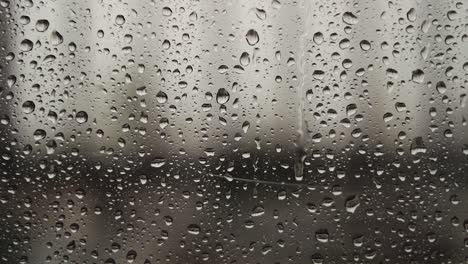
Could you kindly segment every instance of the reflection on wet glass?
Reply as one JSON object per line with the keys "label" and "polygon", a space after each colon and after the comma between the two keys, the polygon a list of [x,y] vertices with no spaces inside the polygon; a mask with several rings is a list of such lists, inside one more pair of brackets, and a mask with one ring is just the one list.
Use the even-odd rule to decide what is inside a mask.
{"label": "reflection on wet glass", "polygon": [[468,166],[467,90],[468,82],[468,4],[463,1],[404,1],[370,0],[359,1],[213,0],[76,1],[0,0],[0,175],[0,263],[8,263],[380,263],[468,263],[468,213],[465,209]]}

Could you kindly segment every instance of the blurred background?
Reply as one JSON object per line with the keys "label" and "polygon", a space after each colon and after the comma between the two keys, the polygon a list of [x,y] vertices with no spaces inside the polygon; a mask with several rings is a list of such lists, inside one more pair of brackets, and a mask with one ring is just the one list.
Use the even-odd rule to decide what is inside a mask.
{"label": "blurred background", "polygon": [[468,193],[467,77],[468,73],[468,5],[463,1],[390,1],[248,0],[222,1],[104,0],[74,1],[0,0],[0,222],[0,263],[444,263],[467,263]]}

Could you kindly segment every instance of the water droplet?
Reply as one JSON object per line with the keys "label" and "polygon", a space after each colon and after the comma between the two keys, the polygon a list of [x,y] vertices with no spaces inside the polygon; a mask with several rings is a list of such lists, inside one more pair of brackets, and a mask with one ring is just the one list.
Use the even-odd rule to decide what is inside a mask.
{"label": "water droplet", "polygon": [[36,23],[35,27],[38,32],[42,32],[46,31],[49,27],[49,21],[45,19],[39,19],[41,20],[37,20]]}
{"label": "water droplet", "polygon": [[371,45],[369,41],[365,40],[363,40],[360,42],[360,46],[363,51],[369,51],[371,49]]}
{"label": "water droplet", "polygon": [[81,124],[84,123],[88,121],[88,114],[84,111],[79,111],[76,115],[75,119],[76,121],[77,122]]}
{"label": "water droplet", "polygon": [[218,68],[218,72],[222,74],[224,74],[224,73],[228,72],[229,69],[228,66],[224,65],[220,65]]}
{"label": "water droplet", "polygon": [[35,141],[38,141],[45,138],[47,134],[46,133],[43,129],[36,129],[33,134],[33,137]]}
{"label": "water droplet", "polygon": [[359,198],[357,196],[353,195],[354,196],[351,196],[346,200],[345,205],[346,211],[350,213],[354,213],[359,205],[360,205]]}
{"label": "water droplet", "polygon": [[29,16],[21,16],[19,19],[19,23],[23,25],[25,25],[29,24],[31,20]]}
{"label": "water droplet", "polygon": [[200,227],[198,225],[194,224],[190,224],[187,228],[188,229],[188,233],[195,235],[198,235],[200,232]]}
{"label": "water droplet", "polygon": [[412,71],[412,81],[419,84],[423,83],[425,78],[425,75],[423,71],[419,69]]}
{"label": "water droplet", "polygon": [[251,29],[247,31],[246,35],[246,39],[249,45],[253,46],[259,42],[259,36],[256,30],[252,29]]}
{"label": "water droplet", "polygon": [[256,8],[255,11],[257,17],[261,20],[265,20],[267,15],[266,16],[266,11],[263,9]]}
{"label": "water droplet", "polygon": [[122,15],[117,15],[115,19],[115,23],[118,25],[122,25],[125,24],[126,21],[124,16]]}
{"label": "water droplet", "polygon": [[250,58],[249,53],[245,52],[244,51],[241,55],[240,60],[241,61],[239,61],[242,66],[248,66],[250,63]]}
{"label": "water droplet", "polygon": [[137,256],[137,255],[136,251],[132,250],[131,250],[127,252],[126,258],[128,263],[133,263],[135,260]]}
{"label": "water droplet", "polygon": [[217,93],[216,96],[216,101],[220,104],[224,104],[228,102],[230,98],[230,95],[228,91],[224,88],[220,88]]}
{"label": "water droplet", "polygon": [[273,9],[279,9],[281,8],[281,4],[279,0],[272,0],[271,5]]}
{"label": "water droplet", "polygon": [[401,112],[406,111],[406,104],[401,102],[396,102],[395,104],[395,108],[397,112]]}
{"label": "water droplet", "polygon": [[349,12],[345,12],[344,14],[343,12],[342,18],[343,22],[349,25],[354,25],[358,23],[359,21],[358,19],[353,13]]}
{"label": "water droplet", "polygon": [[30,101],[25,101],[22,106],[22,109],[24,113],[29,114],[33,112],[34,112],[35,108],[35,106],[34,102]]}
{"label": "water droplet", "polygon": [[329,235],[328,230],[324,229],[319,229],[321,230],[316,231],[315,236],[317,241],[323,243],[327,243],[329,240]]}
{"label": "water droplet", "polygon": [[415,155],[421,153],[426,153],[427,149],[426,148],[422,137],[417,137],[415,138],[414,138],[411,144],[410,149],[412,155]]}
{"label": "water droplet", "polygon": [[143,96],[147,94],[146,87],[147,86],[143,86],[136,89],[136,94],[140,96]]}
{"label": "water droplet", "polygon": [[313,36],[313,40],[315,44],[319,45],[323,43],[324,42],[324,38],[323,33],[319,32],[316,32]]}
{"label": "water droplet", "polygon": [[265,210],[263,206],[259,205],[258,205],[254,207],[251,213],[251,216],[256,217],[257,217],[261,216],[265,214]]}
{"label": "water droplet", "polygon": [[165,165],[166,161],[166,159],[165,158],[157,157],[155,158],[151,161],[151,167],[158,168],[159,168]]}
{"label": "water droplet", "polygon": [[31,40],[27,39],[26,39],[22,41],[21,41],[20,45],[20,49],[25,52],[31,51],[33,48],[33,42]]}
{"label": "water droplet", "polygon": [[163,49],[167,49],[166,50],[170,48],[171,46],[171,45],[170,41],[166,39],[166,40],[163,41],[162,45]]}
{"label": "water droplet", "polygon": [[410,8],[408,12],[407,13],[407,19],[411,22],[412,22],[416,21],[417,17],[417,14],[415,9],[414,8]]}
{"label": "water droplet", "polygon": [[162,91],[159,91],[156,96],[156,101],[157,99],[158,103],[162,104],[166,102],[167,102],[168,98],[167,94]]}
{"label": "water droplet", "polygon": [[59,32],[54,30],[53,32],[52,30],[51,37],[51,44],[55,46],[60,45],[62,42],[63,44],[63,37]]}
{"label": "water droplet", "polygon": [[247,133],[250,127],[250,123],[248,121],[244,121],[243,125],[242,123],[242,128],[245,134],[246,133]]}
{"label": "water droplet", "polygon": [[168,17],[172,15],[173,12],[172,11],[169,7],[163,7],[162,12],[163,15]]}
{"label": "water droplet", "polygon": [[447,90],[447,88],[445,82],[441,81],[437,82],[436,86],[436,90],[441,94],[444,94]]}
{"label": "water droplet", "polygon": [[312,72],[312,77],[315,79],[320,80],[324,79],[325,75],[325,72],[320,70],[314,70],[313,74]]}

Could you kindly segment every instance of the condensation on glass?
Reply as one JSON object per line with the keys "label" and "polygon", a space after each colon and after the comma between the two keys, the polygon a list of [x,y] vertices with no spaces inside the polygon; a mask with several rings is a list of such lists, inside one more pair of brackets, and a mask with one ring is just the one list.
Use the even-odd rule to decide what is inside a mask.
{"label": "condensation on glass", "polygon": [[468,3],[462,0],[336,0],[225,0],[141,0],[0,0],[0,263],[314,263],[467,263],[468,231],[468,130],[467,126],[468,44]]}

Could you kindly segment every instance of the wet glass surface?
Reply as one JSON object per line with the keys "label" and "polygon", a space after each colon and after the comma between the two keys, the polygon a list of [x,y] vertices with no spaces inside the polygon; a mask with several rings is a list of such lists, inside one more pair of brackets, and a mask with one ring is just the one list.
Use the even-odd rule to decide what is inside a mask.
{"label": "wet glass surface", "polygon": [[467,263],[468,231],[468,129],[467,125],[468,45],[468,4],[464,1],[412,0],[408,1],[236,0],[127,1],[93,0],[0,0],[0,263],[314,263]]}

